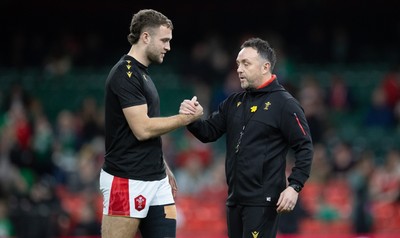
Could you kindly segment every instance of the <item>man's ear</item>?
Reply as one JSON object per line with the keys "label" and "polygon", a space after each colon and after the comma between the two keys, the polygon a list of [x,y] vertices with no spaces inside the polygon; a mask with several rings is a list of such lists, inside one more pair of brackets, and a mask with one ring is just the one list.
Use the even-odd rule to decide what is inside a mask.
{"label": "man's ear", "polygon": [[272,72],[271,71],[271,63],[267,61],[267,63],[266,61],[263,65],[264,73]]}
{"label": "man's ear", "polygon": [[149,33],[145,31],[141,34],[141,40],[146,44],[148,44],[150,40],[150,36],[151,37]]}

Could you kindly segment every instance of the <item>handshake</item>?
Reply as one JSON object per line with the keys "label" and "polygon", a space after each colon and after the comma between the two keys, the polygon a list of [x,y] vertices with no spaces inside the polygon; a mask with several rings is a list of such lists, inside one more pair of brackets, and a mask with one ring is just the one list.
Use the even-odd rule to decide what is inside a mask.
{"label": "handshake", "polygon": [[203,108],[197,100],[197,97],[195,96],[190,100],[186,99],[181,103],[179,111],[179,114],[184,115],[187,120],[188,121],[184,124],[189,124],[198,119],[203,115]]}

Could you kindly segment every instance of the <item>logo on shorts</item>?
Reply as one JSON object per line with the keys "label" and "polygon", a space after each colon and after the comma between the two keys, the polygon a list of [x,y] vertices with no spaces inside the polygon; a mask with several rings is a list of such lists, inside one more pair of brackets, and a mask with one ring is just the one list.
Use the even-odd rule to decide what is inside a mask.
{"label": "logo on shorts", "polygon": [[136,210],[140,211],[144,209],[146,205],[146,198],[144,196],[140,195],[134,199],[135,207]]}

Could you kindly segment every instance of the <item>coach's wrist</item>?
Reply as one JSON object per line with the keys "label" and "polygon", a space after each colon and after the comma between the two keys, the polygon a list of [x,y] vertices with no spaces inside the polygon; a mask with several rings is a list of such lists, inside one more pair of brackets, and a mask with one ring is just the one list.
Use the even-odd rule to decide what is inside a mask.
{"label": "coach's wrist", "polygon": [[296,184],[290,184],[289,187],[292,187],[295,191],[299,193],[302,189],[302,187],[300,185]]}

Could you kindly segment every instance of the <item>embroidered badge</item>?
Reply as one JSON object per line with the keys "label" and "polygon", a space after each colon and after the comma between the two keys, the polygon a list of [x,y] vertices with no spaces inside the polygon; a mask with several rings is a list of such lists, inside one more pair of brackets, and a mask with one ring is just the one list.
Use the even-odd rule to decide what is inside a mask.
{"label": "embroidered badge", "polygon": [[134,199],[135,209],[139,211],[143,210],[145,208],[146,204],[146,198],[144,196],[140,195]]}
{"label": "embroidered badge", "polygon": [[264,110],[268,110],[270,105],[272,104],[268,101],[269,102],[265,103],[265,105]]}

